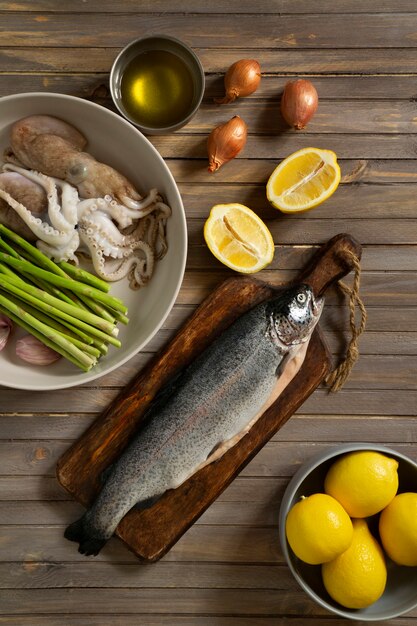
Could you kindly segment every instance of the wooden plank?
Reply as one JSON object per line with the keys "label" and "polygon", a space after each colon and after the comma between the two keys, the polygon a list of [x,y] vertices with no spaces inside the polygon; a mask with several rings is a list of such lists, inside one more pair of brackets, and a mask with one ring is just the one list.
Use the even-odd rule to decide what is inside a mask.
{"label": "wooden plank", "polygon": [[[12,500],[19,501],[31,500],[56,501],[74,501],[61,487],[54,476],[39,475],[29,476],[9,475],[11,476],[0,476],[0,501],[8,501]],[[247,478],[237,477],[235,481],[219,496],[218,501],[233,502],[255,502],[280,499],[288,482],[287,478],[266,477],[258,478]]]}
{"label": "wooden plank", "polygon": [[[276,243],[295,245],[314,245],[324,242],[331,235],[349,230],[349,234],[361,241],[365,245],[416,245],[416,234],[413,228],[413,221],[406,219],[391,219],[353,218],[347,223],[346,219],[333,218],[323,219],[315,219],[310,212],[309,217],[297,215],[278,215],[272,220],[267,220],[268,227]],[[188,219],[189,245],[204,245],[203,230],[211,205],[208,205],[205,219],[192,218]],[[260,277],[266,278],[268,270],[264,274],[260,273]],[[242,192],[242,203],[247,201]]]}
{"label": "wooden plank", "polygon": [[[394,215],[396,222],[403,219],[415,218],[415,197],[417,189],[413,184],[393,184],[389,185],[367,184],[349,184],[341,185],[331,197],[308,214],[289,216],[272,207],[266,197],[265,186],[266,180],[257,184],[219,183],[207,172],[206,180],[202,183],[194,184],[181,183],[179,187],[188,218],[206,218],[212,206],[216,204],[237,202],[248,206],[258,213],[264,221],[271,220],[282,228],[282,223],[291,224],[295,221],[303,222],[312,219],[316,220],[323,219],[328,220],[333,218],[348,220],[360,220],[368,218],[373,220],[382,219],[392,220]],[[270,175],[278,162],[270,164]],[[379,231],[383,228],[385,222],[380,222]],[[413,236],[413,243],[417,242],[417,237]],[[417,249],[413,256],[417,257]]]}
{"label": "wooden plank", "polygon": [[[417,396],[415,392],[403,392],[400,406],[397,392],[352,391],[329,395],[320,389],[303,406],[302,411],[311,415],[325,415],[344,414],[388,416],[414,416]],[[2,461],[2,472],[16,476],[38,475],[55,476],[55,464],[69,446],[68,441],[40,440],[35,442],[29,441],[20,441],[8,443],[0,441],[0,449]],[[299,466],[315,454],[327,448],[328,444],[320,441],[313,443],[307,441],[295,442],[278,441],[274,440],[267,443],[264,447],[242,472],[241,476],[249,477],[272,476],[278,477],[292,476]],[[392,447],[417,460],[416,446],[408,443],[397,442]],[[415,441],[415,426],[410,420],[410,426],[408,440]],[[350,442],[349,433],[340,432],[339,441]],[[325,401],[322,400],[325,393],[327,397]],[[377,401],[382,396],[381,403]]]}
{"label": "wooden plank", "polygon": [[[416,141],[414,136],[410,135],[356,134],[346,135],[320,134],[314,134],[315,146],[333,150],[339,158],[360,159],[414,159],[416,152]],[[271,158],[271,152],[277,162],[297,150],[311,146],[311,138],[307,131],[294,131],[290,130],[278,137],[274,136],[266,137],[261,141],[255,136],[249,134],[245,147],[237,158],[237,162],[244,158],[259,159]],[[191,135],[178,132],[172,135],[150,136],[150,140],[164,158],[178,158],[179,154],[190,159],[207,159],[206,135]],[[216,180],[214,173],[212,179]]]}
{"label": "wooden plank", "polygon": [[[164,558],[164,562],[202,562],[261,564],[283,564],[284,560],[280,550],[277,528],[243,528],[240,535],[235,527],[220,526],[194,525]],[[78,553],[70,543],[63,538],[64,526],[2,526],[2,541],[0,545],[0,562],[26,561],[31,562],[70,562],[87,563],[86,557]],[[135,557],[116,536],[111,539],[101,553],[95,557],[94,562],[123,563],[135,563],[138,567],[142,566]],[[0,614],[6,612],[2,602],[5,595],[2,591],[0,601]]]}
{"label": "wooden plank", "polygon": [[[361,100],[345,100],[320,100],[317,112],[307,126],[308,135],[324,135],[332,133],[360,134],[364,133],[405,134],[415,134],[417,129],[417,122],[415,102],[404,101],[392,102]],[[232,112],[227,107],[217,106],[208,100],[202,103],[197,113],[181,131],[182,134],[189,133],[209,134],[212,129],[228,120],[233,115],[238,114],[247,124],[249,133],[259,135],[275,136],[284,133],[288,133],[294,136],[299,136],[299,131],[290,130],[280,113],[280,100],[284,79],[280,87],[269,98],[266,103],[255,98],[242,99],[234,107]],[[317,141],[314,136],[311,140],[315,146]],[[220,89],[216,92],[220,95],[224,90]]]}
{"label": "wooden plank", "polygon": [[[325,442],[339,442],[345,436],[341,433],[346,432],[346,442],[376,442],[395,447],[398,442],[417,442],[417,428],[414,414],[410,417],[390,416],[383,417],[379,415],[362,417],[357,415],[342,416],[338,415],[318,416],[309,416],[301,413],[293,417],[272,440],[277,441],[300,441],[305,440]],[[302,436],[305,431],[306,437]]]}
{"label": "wooden plank", "polygon": [[[363,246],[363,254],[361,260],[362,271],[416,271],[416,246],[403,244],[395,246],[375,244]],[[294,246],[276,244],[275,249],[275,255],[268,269],[281,270],[299,269],[305,261],[318,246],[298,244]],[[188,250],[187,263],[187,269],[199,269],[211,267],[221,268],[221,264],[216,262],[206,244],[199,246],[190,246]]]}
{"label": "wooden plank", "polygon": [[[416,163],[414,159],[404,160],[389,160],[343,159],[337,158],[342,172],[341,185],[356,183],[377,183],[381,184],[404,183],[417,183]],[[277,160],[275,156],[270,159],[234,159],[215,173],[215,183],[241,183],[257,184],[267,181]],[[167,163],[177,182],[186,184],[207,182],[207,166],[206,159],[168,159]]]}
{"label": "wooden plank", "polygon": [[[365,41],[362,49],[349,48],[343,49],[310,49],[307,56],[303,50],[295,49],[288,50],[282,49],[278,55],[274,49],[264,49],[260,52],[254,52],[252,48],[241,46],[237,49],[200,47],[198,43],[193,47],[203,64],[206,73],[222,73],[237,59],[258,56],[264,73],[295,74],[341,74],[355,75],[355,81],[361,81],[362,75],[371,74],[377,75],[386,74],[408,74],[415,75],[416,71],[414,59],[407,48],[396,47],[395,54],[383,48],[367,49]],[[89,46],[87,55],[84,48],[75,46],[58,48],[53,46],[44,47],[41,42],[34,55],[29,43],[22,42],[21,46],[10,47],[8,40],[0,51],[1,67],[3,71],[34,72],[38,71],[51,72],[108,72],[121,47],[111,47],[107,38],[99,43],[104,47]]]}
{"label": "wooden plank", "polygon": [[100,47],[111,37],[112,45],[116,47],[124,45],[144,33],[155,32],[179,37],[191,46],[240,48],[243,42],[250,42],[252,49],[273,48],[277,49],[312,48],[415,48],[417,44],[415,33],[417,18],[416,13],[350,15],[348,22],[344,15],[328,15],[325,20],[321,15],[277,16],[257,14],[242,14],[231,31],[229,22],[222,15],[174,14],[133,14],[117,13],[112,16],[110,32],[108,18],[105,14],[84,13],[82,23],[82,33],[79,27],[79,17],[76,13],[46,14],[5,13],[2,17],[1,46],[35,46],[46,41],[53,46]]}
{"label": "wooden plank", "polygon": [[[279,544],[277,528],[262,528],[222,526],[194,525],[164,559],[164,562],[234,563],[268,565],[279,565],[284,563]],[[7,562],[47,562],[60,563],[73,562],[86,564],[86,557],[73,550],[71,544],[63,539],[64,526],[2,526],[2,542],[0,546],[0,561]],[[117,538],[112,538],[104,550],[95,558],[94,562],[106,562],[115,571],[114,564],[127,563],[135,563],[137,567],[143,567]],[[8,612],[3,603],[3,597],[15,595],[10,591],[0,593],[0,613],[14,612],[20,603],[16,601]],[[88,612],[85,606],[80,611]],[[63,613],[65,605],[60,605]],[[43,610],[49,611],[45,606]]]}
{"label": "wooden plank", "polygon": [[[183,615],[179,616],[171,615],[145,615],[136,613],[131,615],[121,614],[114,614],[110,615],[89,613],[88,615],[68,615],[64,616],[39,614],[31,616],[13,615],[0,616],[0,623],[9,626],[61,626],[137,626],[144,623],[148,626],[288,626],[289,620],[285,617],[237,617],[200,615],[196,614],[191,616]],[[291,626],[323,626],[323,617],[318,618],[313,616],[305,615],[301,618],[291,617]],[[409,617],[389,620],[389,626],[415,626],[415,618]],[[346,626],[346,619],[337,619],[326,616],[325,626]]]}
{"label": "wooden plank", "polygon": [[[378,415],[374,417],[368,415],[365,421],[359,415],[356,420],[354,415],[342,416],[338,415],[320,416],[304,414],[302,407],[299,413],[293,416],[271,440],[276,441],[338,441],[342,435],[338,431],[345,433],[346,441],[358,441],[365,440],[369,441],[390,442],[413,441],[413,433],[417,439],[417,431],[412,430],[414,425],[412,417],[389,416],[385,417]],[[47,440],[72,441],[80,437],[96,418],[95,414],[76,415],[72,414],[62,415],[22,415],[18,417],[5,415],[1,417],[2,435],[2,440],[37,441]],[[37,490],[31,498],[29,490],[25,500],[42,499],[42,491]],[[5,492],[0,491],[2,499],[11,499],[9,489],[5,486]],[[54,489],[54,493],[58,493],[62,496],[61,490]],[[359,369],[360,360],[353,370]],[[395,371],[394,364],[391,371]],[[416,370],[410,366],[411,371]],[[402,357],[407,362],[407,357]]]}
{"label": "wooden plank", "polygon": [[[412,272],[361,272],[361,295],[367,306],[387,306],[400,307],[417,306],[417,295],[414,291],[416,283],[416,274]],[[178,298],[178,304],[191,304],[199,302],[213,290],[215,286],[232,274],[232,270],[222,269],[211,269],[207,268],[206,272],[187,270]],[[295,279],[297,272],[290,270],[270,270],[266,269],[258,274],[259,278],[273,285],[277,285],[286,280]],[[340,294],[332,288],[327,291],[326,298],[326,304],[341,304]],[[318,224],[312,220],[303,220],[305,232],[313,230],[313,225]],[[360,231],[360,224],[366,222],[358,220],[358,234]],[[274,235],[275,228],[271,227],[276,225],[269,223],[270,228]],[[338,228],[335,232],[341,232]]]}
{"label": "wooden plank", "polygon": [[[1,74],[0,95],[4,96],[26,92],[52,92],[68,94],[79,97],[90,99],[99,98],[103,88],[103,83],[108,83],[108,75],[98,74],[69,75],[65,74],[56,75],[46,74],[25,74],[19,75],[17,80],[16,74],[8,75]],[[111,107],[111,100],[108,100],[109,109]],[[107,86],[105,93],[108,93]]]}
{"label": "wooden plank", "polygon": [[[71,11],[78,13],[92,12],[99,13],[114,13],[119,12],[130,13],[177,13],[188,12],[190,8],[189,0],[180,0],[174,3],[168,3],[164,0],[141,0],[140,5],[134,0],[119,0],[116,6],[112,0],[91,0],[87,3],[83,0],[73,0],[70,7]],[[257,0],[256,7],[259,13],[267,13],[283,15],[290,14],[305,14],[313,13],[318,14],[341,13],[341,7],[332,0],[316,0],[313,7],[309,0],[298,0],[296,4],[291,0]],[[344,12],[351,14],[358,13],[386,13],[415,12],[416,8],[414,0],[380,0],[377,4],[372,0],[349,0],[349,4],[343,7]],[[192,6],[192,13],[223,13],[228,14],[251,13],[254,7],[253,0],[230,0],[226,3],[222,0],[218,0],[208,3],[204,0],[194,0]],[[67,12],[69,7],[65,4],[58,3],[54,0],[21,0],[14,2],[3,0],[0,3],[0,11],[59,12]]]}
{"label": "wooden plank", "polygon": [[[410,245],[399,245],[395,246],[385,245],[364,245],[361,261],[362,271],[415,271],[417,266],[416,259],[417,247]],[[293,246],[276,244],[274,257],[268,268],[282,271],[299,269],[311,255],[318,246],[298,244]],[[189,245],[187,256],[187,270],[201,270],[211,267],[221,269],[223,265],[216,260],[206,245]]]}
{"label": "wooden plank", "polygon": [[[404,124],[412,122],[412,112],[415,95],[415,75],[357,76],[353,81],[351,76],[296,74],[281,73],[281,75],[264,74],[256,92],[244,100],[235,103],[234,108],[254,127],[253,119],[257,112],[243,108],[244,103],[251,102],[258,110],[262,107],[266,115],[270,111],[261,100],[267,99],[271,110],[271,115],[279,118],[279,102],[286,82],[302,78],[312,80],[319,94],[320,106],[317,113],[309,125],[309,132],[314,132],[318,124],[319,129],[327,120],[340,132],[333,115],[337,113],[340,118],[340,107],[355,132],[354,117],[351,105],[364,101],[360,112],[364,114],[364,119],[356,117],[357,132],[360,132],[361,124],[367,124],[368,128],[376,130],[379,119],[388,129],[389,115],[392,115],[391,121],[398,123],[399,132],[404,132]],[[106,70],[101,72],[93,68],[89,73],[80,73],[79,66],[69,75],[68,66],[61,68],[61,73],[51,72],[48,67],[37,66],[32,73],[27,73],[27,63],[25,58],[25,74],[16,63],[15,57],[2,50],[1,56],[4,61],[1,70],[0,95],[6,95],[28,91],[55,91],[93,99],[97,99],[98,103],[116,110],[112,103],[108,82],[108,73],[113,59],[109,58]],[[225,114],[231,107],[214,107],[213,98],[224,95],[224,85],[223,76],[227,66],[223,71],[215,74],[206,74],[206,84],[201,119],[187,125],[187,129],[197,128],[196,123],[205,126],[214,122],[210,116],[209,105]],[[369,100],[378,100],[378,114],[369,104]],[[276,130],[278,122],[270,119],[271,129]],[[16,82],[16,71],[20,81]],[[316,118],[320,113],[321,119]]]}
{"label": "wooden plank", "polygon": [[[189,589],[180,593],[174,589],[142,589],[139,599],[137,589],[123,589],[44,589],[9,590],[0,593],[0,613],[33,614],[48,612],[53,614],[68,613],[78,613],[81,608],[87,613],[99,606],[101,610],[110,614],[123,612],[128,614],[137,612],[139,602],[141,614],[155,613],[156,606],[159,614],[183,614],[204,613],[210,615],[262,615],[271,616],[298,615],[302,613],[319,616],[327,616],[327,611],[311,600],[301,589],[276,592],[276,590],[246,590],[244,594],[239,590],[220,589],[212,590]],[[417,609],[409,612],[409,617],[417,617]]]}
{"label": "wooden plank", "polygon": [[[31,614],[48,612],[57,614],[66,613],[78,613],[80,609],[87,613],[99,606],[101,610],[110,614],[123,612],[128,614],[137,612],[139,600],[141,614],[155,613],[156,606],[159,614],[183,614],[204,613],[210,615],[275,615],[280,616],[298,614],[302,611],[311,615],[327,615],[326,611],[313,602],[303,591],[284,591],[278,594],[275,590],[246,590],[243,595],[240,590],[199,590],[189,589],[180,593],[174,589],[142,589],[139,599],[137,589],[100,589],[92,589],[8,590],[0,593],[0,613]],[[410,615],[417,615],[415,611]]]}
{"label": "wooden plank", "polygon": [[297,583],[287,567],[279,565],[264,566],[260,565],[239,565],[208,563],[170,563],[160,562],[148,567],[134,563],[119,564],[117,577],[109,577],[109,563],[97,562],[68,563],[64,565],[32,561],[15,563],[0,563],[0,588],[6,589],[21,588],[75,588],[79,587],[90,588],[117,588],[126,587],[140,589],[145,588],[160,587],[163,580],[166,588],[175,588],[181,580],[181,588],[233,588],[237,589],[260,588],[281,590],[296,589]]}
{"label": "wooden plank", "polygon": [[29,476],[14,476],[13,474],[9,476],[0,476],[0,501],[8,501],[12,499],[16,501],[25,500],[40,499],[56,501],[65,500],[69,498],[61,487],[54,476],[45,476],[41,475]]}

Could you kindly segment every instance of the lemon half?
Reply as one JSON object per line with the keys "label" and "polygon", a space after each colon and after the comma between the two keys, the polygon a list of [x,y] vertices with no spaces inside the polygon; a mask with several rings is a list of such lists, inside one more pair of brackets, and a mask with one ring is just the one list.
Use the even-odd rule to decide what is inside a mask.
{"label": "lemon half", "polygon": [[267,183],[266,190],[268,200],[276,208],[287,213],[303,212],[319,205],[332,195],[339,185],[341,174],[336,155],[333,151],[314,148],[305,148],[290,155],[275,168]]}
{"label": "lemon half", "polygon": [[253,273],[262,269],[272,261],[274,254],[274,243],[271,233],[263,221],[249,208],[240,204],[233,203],[229,204],[221,204],[213,206],[204,227],[204,238],[210,250],[217,259],[230,268],[242,273]]}

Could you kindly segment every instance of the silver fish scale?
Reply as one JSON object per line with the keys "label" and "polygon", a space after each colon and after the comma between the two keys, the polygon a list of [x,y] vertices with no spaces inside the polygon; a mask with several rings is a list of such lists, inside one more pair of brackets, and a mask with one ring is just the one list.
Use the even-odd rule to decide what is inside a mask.
{"label": "silver fish scale", "polygon": [[276,382],[276,371],[283,357],[266,335],[267,324],[265,307],[262,303],[240,318],[213,343],[189,368],[180,389],[173,394],[166,405],[150,417],[150,421],[128,447],[114,468],[100,495],[91,509],[87,512],[85,522],[101,535],[111,536],[121,518],[137,503],[163,493],[168,489],[176,487],[194,473],[196,467],[206,460],[215,446],[239,433],[267,401]]}

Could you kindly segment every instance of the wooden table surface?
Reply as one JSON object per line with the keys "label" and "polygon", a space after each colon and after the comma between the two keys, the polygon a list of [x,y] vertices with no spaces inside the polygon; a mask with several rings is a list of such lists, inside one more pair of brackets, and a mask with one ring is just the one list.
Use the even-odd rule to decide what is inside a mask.
{"label": "wooden table surface", "polygon": [[[0,0],[0,95],[34,91],[51,91],[81,96],[111,107],[107,82],[111,64],[121,47],[136,37],[150,33],[167,33],[181,38],[195,49],[204,66],[208,84],[204,101],[196,117],[178,133],[150,139],[167,162],[180,187],[188,220],[190,242],[187,269],[178,300],[164,327],[144,350],[119,370],[79,389],[33,393],[0,388],[0,624],[27,626],[273,626],[288,624],[295,626],[340,626],[345,622],[319,608],[301,591],[284,563],[278,541],[277,517],[283,491],[298,466],[317,452],[340,442],[364,441],[385,443],[417,460],[417,339],[417,104],[417,3],[413,0],[194,0],[73,0],[69,3],[56,0]],[[267,221],[277,246],[274,261],[260,276],[272,282],[292,277],[318,245],[339,232],[348,231],[364,245],[362,292],[368,311],[368,328],[360,343],[361,358],[345,388],[336,395],[319,388],[162,561],[153,565],[140,565],[120,542],[114,538],[96,559],[85,559],[63,537],[63,528],[83,510],[58,486],[54,469],[58,458],[214,287],[231,274],[210,255],[203,242],[202,227],[212,204],[236,201],[249,205]],[[265,182],[275,165],[294,150],[309,146],[333,149],[339,157],[344,178],[334,197],[311,213],[287,218],[271,209],[265,197]],[[212,176],[206,170],[206,137],[212,128],[238,112],[249,125],[249,139],[242,155]],[[309,76],[316,86],[320,97],[319,110],[305,132],[288,131],[279,114],[280,95],[286,80]],[[222,74],[235,59],[258,58],[264,75],[259,89],[253,96],[226,107],[213,106],[212,98],[222,93]],[[343,347],[348,328],[347,309],[333,293],[325,308],[323,328],[335,356]],[[416,624],[417,610],[387,623],[398,626]]]}

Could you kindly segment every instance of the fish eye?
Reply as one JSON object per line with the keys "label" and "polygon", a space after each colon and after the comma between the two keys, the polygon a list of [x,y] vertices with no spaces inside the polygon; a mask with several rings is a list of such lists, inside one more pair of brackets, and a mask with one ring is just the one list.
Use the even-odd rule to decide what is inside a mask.
{"label": "fish eye", "polygon": [[304,304],[305,303],[307,298],[306,294],[302,293],[299,293],[296,298],[297,300],[300,304]]}
{"label": "fish eye", "polygon": [[88,174],[88,169],[86,165],[81,163],[76,163],[69,168],[68,173],[68,177],[71,183],[75,185],[82,182],[86,178]]}

